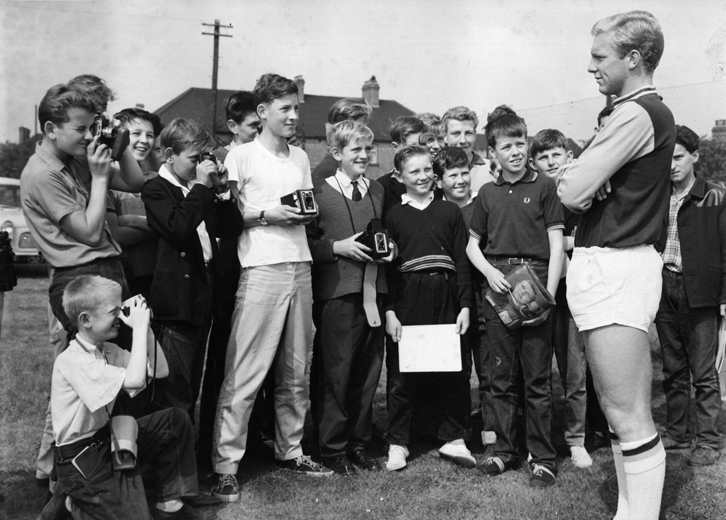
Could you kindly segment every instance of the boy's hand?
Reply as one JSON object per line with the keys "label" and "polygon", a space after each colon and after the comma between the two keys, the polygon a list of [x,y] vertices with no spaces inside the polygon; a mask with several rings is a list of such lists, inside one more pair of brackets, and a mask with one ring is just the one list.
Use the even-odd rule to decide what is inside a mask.
{"label": "boy's hand", "polygon": [[394,342],[398,342],[401,340],[402,332],[402,326],[399,320],[398,320],[394,311],[387,311],[385,315],[386,319],[386,331],[391,337]]}
{"label": "boy's hand", "polygon": [[344,240],[337,241],[333,242],[333,253],[337,256],[343,256],[359,262],[371,262],[372,258],[368,254],[371,250],[370,248],[355,240],[364,232],[359,232]]}
{"label": "boy's hand", "polygon": [[224,185],[228,183],[228,171],[221,162],[216,168],[216,172],[212,176],[212,181],[214,186]]}
{"label": "boy's hand", "polygon": [[[118,316],[121,321],[134,330],[139,329],[145,331],[148,329],[150,321],[151,313],[146,301],[141,295],[137,295],[123,303],[122,309],[119,313]],[[128,309],[128,315],[126,315],[125,309]]]}
{"label": "boy's hand", "polygon": [[213,181],[214,177],[217,173],[217,167],[215,163],[208,159],[207,159],[202,162],[196,166],[196,182],[204,185],[210,188],[212,187],[214,183]]}
{"label": "boy's hand", "polygon": [[467,307],[463,307],[457,317],[456,324],[456,333],[460,335],[464,335],[467,331],[469,327],[470,323],[470,309]]}
{"label": "boy's hand", "polygon": [[486,278],[489,285],[495,292],[499,293],[503,293],[510,289],[511,289],[511,285],[507,281],[502,273],[497,268],[491,267],[493,268],[486,273],[484,273]]}
{"label": "boy's hand", "polygon": [[100,179],[108,179],[111,165],[111,151],[105,144],[98,144],[98,137],[95,137],[87,147],[87,159],[93,180]]}
{"label": "boy's hand", "polygon": [[285,205],[281,205],[265,212],[265,217],[269,224],[281,226],[286,226],[305,225],[309,223],[313,220],[314,216],[299,215],[301,209]]}
{"label": "boy's hand", "polygon": [[596,192],[596,198],[600,201],[601,201],[607,198],[607,193],[608,195],[611,191],[611,185],[609,180],[607,180],[604,185],[601,186]]}
{"label": "boy's hand", "polygon": [[377,264],[388,263],[392,262],[398,255],[398,249],[396,244],[393,240],[389,240],[388,246],[391,253],[387,256],[383,258],[371,261],[373,264]]}
{"label": "boy's hand", "polygon": [[542,323],[546,320],[550,313],[551,309],[546,310],[543,314],[536,318],[522,322],[522,326],[536,326]]}

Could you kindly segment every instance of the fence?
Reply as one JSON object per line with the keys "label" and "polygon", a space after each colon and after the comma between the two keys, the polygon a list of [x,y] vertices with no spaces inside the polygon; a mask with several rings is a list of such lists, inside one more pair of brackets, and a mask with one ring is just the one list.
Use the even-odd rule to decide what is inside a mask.
{"label": "fence", "polygon": [[[688,126],[700,136],[710,138],[716,120],[726,119],[726,80],[713,82],[662,88],[658,88],[658,92],[673,113],[677,124]],[[579,143],[584,143],[593,136],[597,115],[605,105],[604,95],[592,98],[561,104],[521,110],[517,110],[518,114],[526,120],[530,136],[545,128],[555,128],[560,130],[566,135]]]}

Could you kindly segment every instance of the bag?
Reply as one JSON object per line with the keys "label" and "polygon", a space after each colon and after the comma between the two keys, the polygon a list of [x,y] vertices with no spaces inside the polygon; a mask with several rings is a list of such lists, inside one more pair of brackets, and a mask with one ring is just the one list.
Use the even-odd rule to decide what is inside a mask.
{"label": "bag", "polygon": [[110,422],[111,438],[112,464],[114,471],[121,471],[136,468],[138,425],[134,417],[126,415],[120,415],[112,417]]}

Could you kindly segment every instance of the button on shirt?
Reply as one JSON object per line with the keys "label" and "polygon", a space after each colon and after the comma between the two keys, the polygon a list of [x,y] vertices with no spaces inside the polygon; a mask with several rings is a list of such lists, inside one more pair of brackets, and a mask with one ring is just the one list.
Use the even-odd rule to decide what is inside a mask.
{"label": "button on shirt", "polygon": [[[341,189],[342,187],[342,192],[348,199],[352,200],[353,192],[354,190],[352,182],[353,182],[348,176],[339,170],[338,169],[335,175],[325,179],[328,184],[341,194]],[[357,179],[357,185],[361,195],[361,199],[365,198],[370,181],[362,176]]]}
{"label": "button on shirt", "polygon": [[[212,257],[212,249],[209,235],[208,234],[205,223],[202,221],[197,228],[197,232],[199,237],[203,253],[205,263],[211,261]],[[181,189],[184,197],[186,198],[190,191],[189,188],[180,184],[172,174],[166,167],[165,165],[161,165],[159,172],[159,176],[171,183],[173,185]]]}
{"label": "button on shirt", "polygon": [[666,243],[662,255],[664,266],[672,272],[682,273],[682,260],[678,230],[677,219],[678,213],[693,184],[693,181],[690,186],[679,195],[673,187],[670,198],[669,219]]}

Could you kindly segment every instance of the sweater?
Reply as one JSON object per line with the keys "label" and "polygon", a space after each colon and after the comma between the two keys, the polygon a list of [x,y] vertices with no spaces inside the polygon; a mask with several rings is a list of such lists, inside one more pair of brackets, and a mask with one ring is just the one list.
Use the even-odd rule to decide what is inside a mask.
{"label": "sweater", "polygon": [[[384,195],[383,188],[375,182],[371,182],[365,197],[358,201],[352,201],[336,190],[323,179],[315,185],[314,194],[318,207],[318,213],[314,220],[307,226],[308,243],[313,261],[312,273],[313,281],[313,295],[316,300],[328,300],[349,294],[362,292],[364,275],[366,264],[345,257],[333,255],[333,243],[347,238],[366,229],[370,220],[376,218],[380,219],[383,211]],[[386,293],[387,289],[384,266],[379,264],[376,286],[378,293]]]}
{"label": "sweater", "polygon": [[456,204],[435,198],[424,210],[419,210],[408,204],[399,204],[390,209],[386,216],[386,221],[391,239],[398,245],[399,256],[388,268],[389,276],[389,296],[386,308],[394,310],[397,296],[393,280],[404,272],[426,271],[448,270],[456,273],[460,307],[473,307],[469,260],[466,254],[467,232],[461,211]]}

